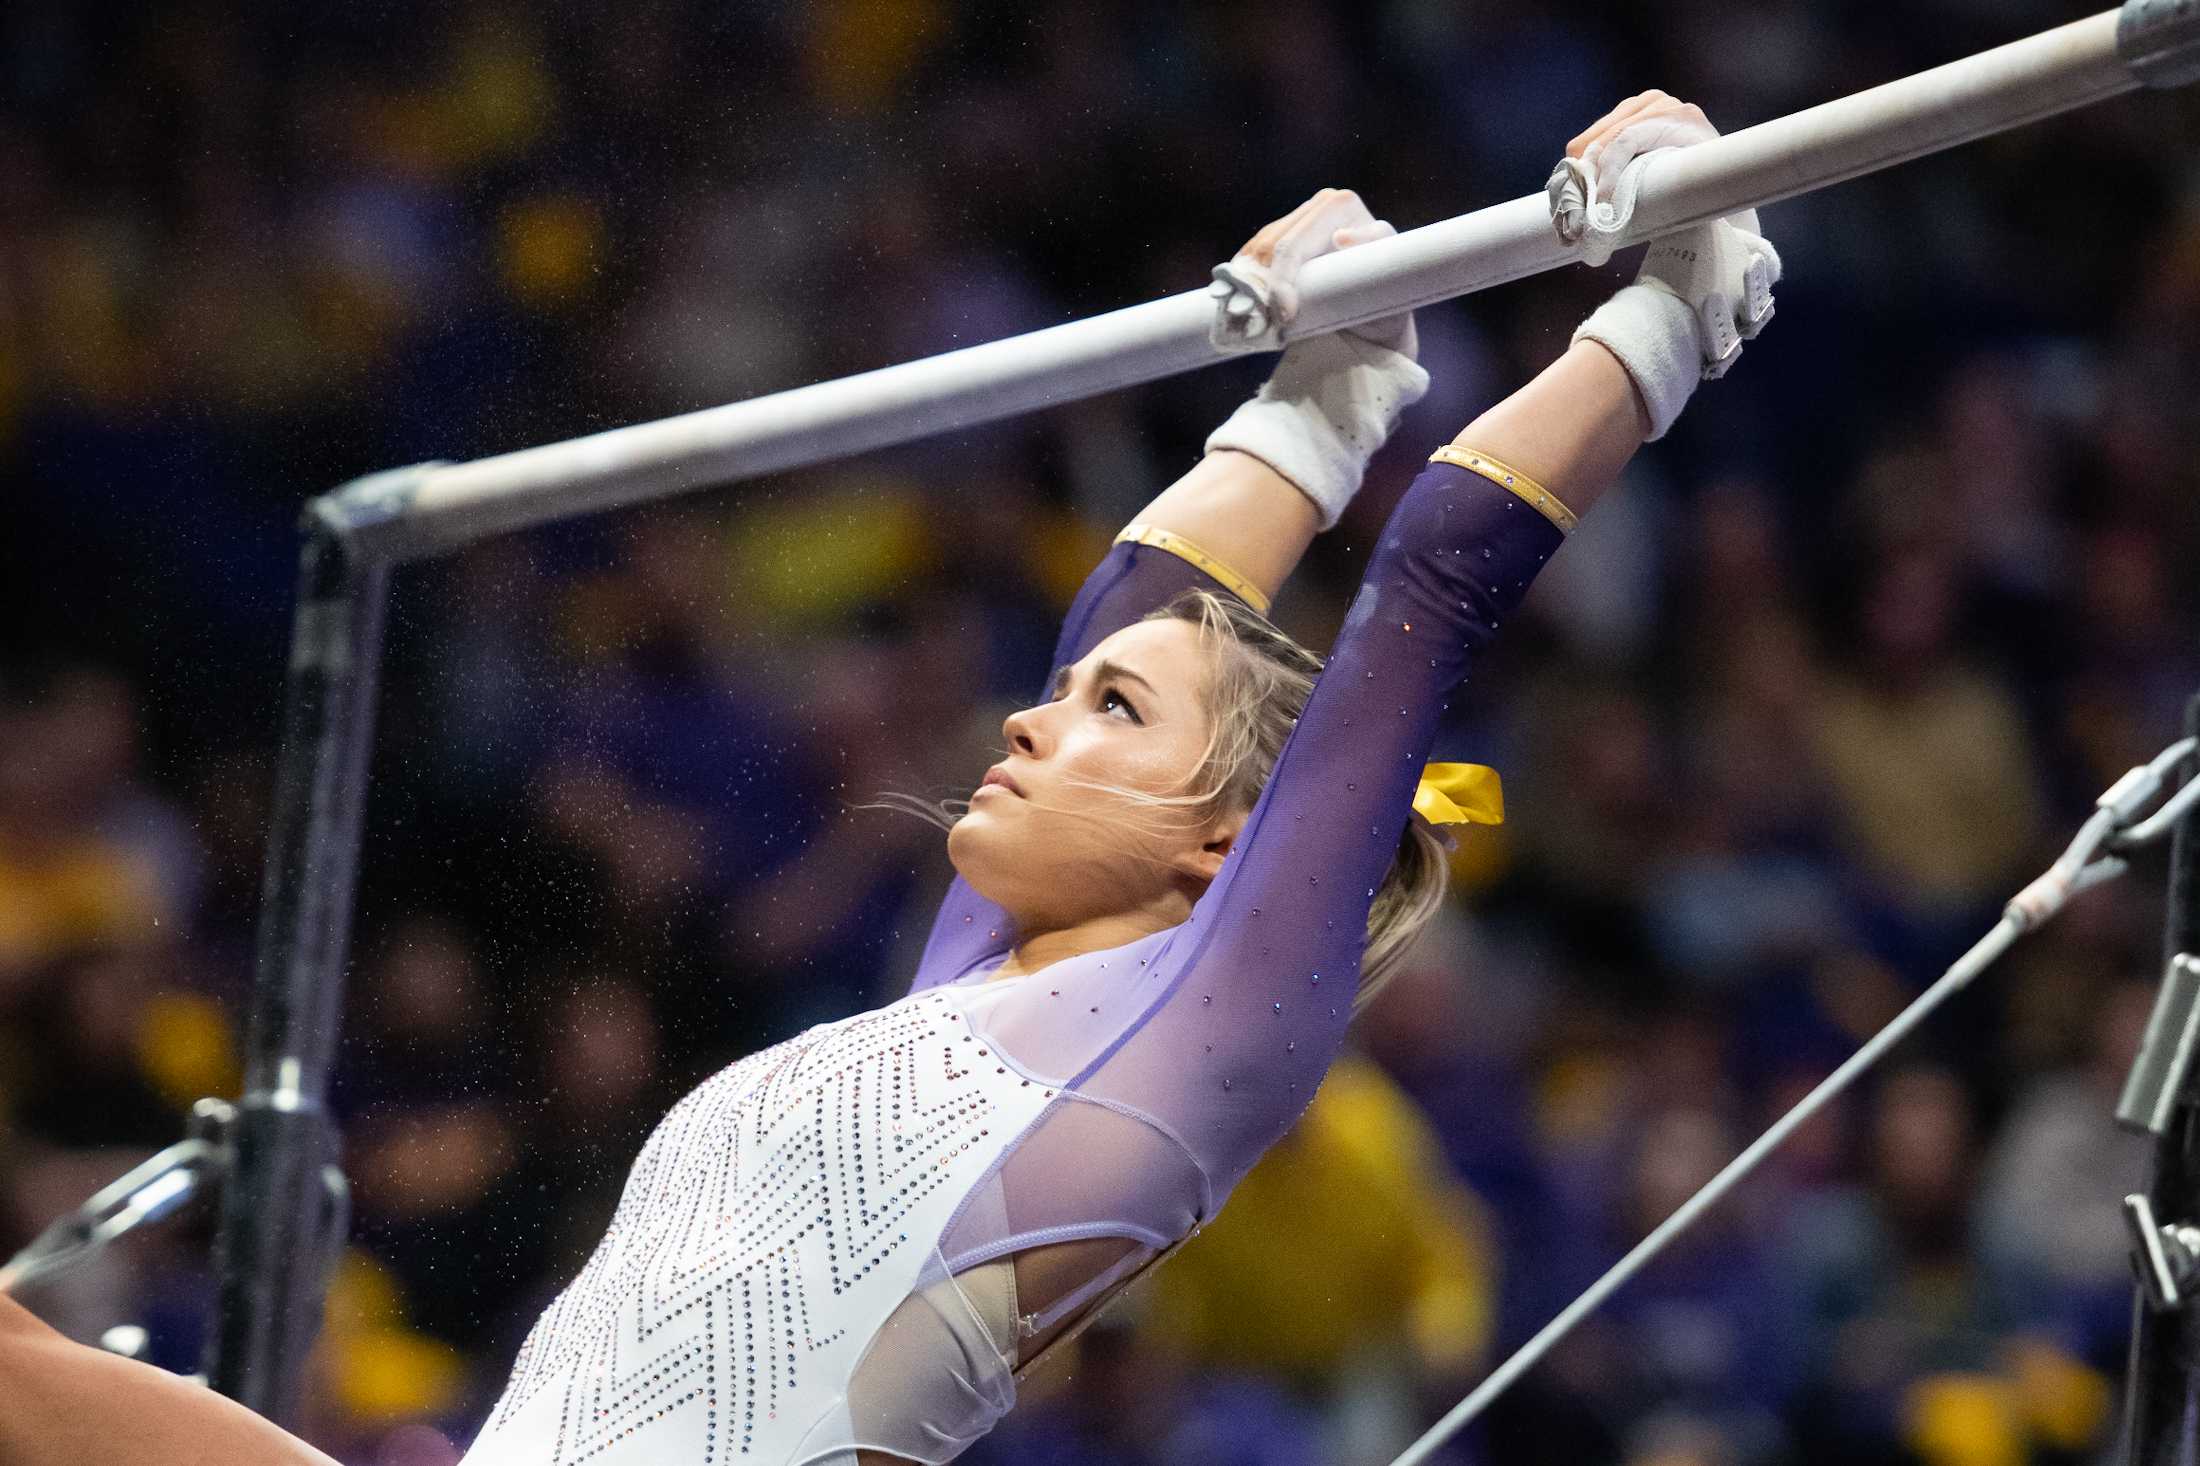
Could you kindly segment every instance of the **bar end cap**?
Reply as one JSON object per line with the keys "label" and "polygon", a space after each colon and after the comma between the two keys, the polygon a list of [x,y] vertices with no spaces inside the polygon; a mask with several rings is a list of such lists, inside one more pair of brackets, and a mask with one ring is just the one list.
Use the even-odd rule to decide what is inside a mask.
{"label": "bar end cap", "polygon": [[2200,0],[2125,0],[2118,17],[2116,47],[2120,58],[2139,81],[2151,88],[2172,88],[2200,81]]}

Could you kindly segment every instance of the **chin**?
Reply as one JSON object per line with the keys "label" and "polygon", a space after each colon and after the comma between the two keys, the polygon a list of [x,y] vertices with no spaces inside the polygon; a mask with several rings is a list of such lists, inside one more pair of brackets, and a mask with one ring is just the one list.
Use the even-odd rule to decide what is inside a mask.
{"label": "chin", "polygon": [[989,874],[1000,866],[999,840],[995,831],[988,830],[981,812],[967,811],[947,832],[947,849],[950,861],[956,870],[971,886],[989,899],[1005,905],[997,888],[998,882],[989,879]]}
{"label": "chin", "polygon": [[948,831],[948,857],[960,876],[979,894],[1018,917],[1031,915],[1025,903],[1035,892],[1045,892],[1057,877],[1033,848],[1033,840],[1020,825],[1007,825],[987,817],[986,811],[972,811]]}

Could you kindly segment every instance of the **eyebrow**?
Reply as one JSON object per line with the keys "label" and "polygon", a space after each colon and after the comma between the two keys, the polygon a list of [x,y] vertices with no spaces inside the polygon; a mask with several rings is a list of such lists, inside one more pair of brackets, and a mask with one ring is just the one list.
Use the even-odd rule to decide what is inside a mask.
{"label": "eyebrow", "polygon": [[[1109,659],[1104,659],[1097,664],[1095,671],[1096,680],[1102,682],[1117,680],[1136,682],[1157,698],[1159,694],[1150,682],[1121,664]],[[1057,672],[1051,691],[1058,697],[1063,691],[1072,671],[1071,665],[1065,665]]]}

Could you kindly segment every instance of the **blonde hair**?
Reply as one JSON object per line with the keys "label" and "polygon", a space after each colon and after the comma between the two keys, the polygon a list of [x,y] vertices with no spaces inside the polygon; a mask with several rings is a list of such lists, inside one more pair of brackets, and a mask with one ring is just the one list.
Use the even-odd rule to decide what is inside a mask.
{"label": "blonde hair", "polygon": [[[1322,670],[1323,660],[1241,601],[1193,587],[1144,619],[1178,619],[1195,624],[1208,644],[1221,648],[1203,697],[1211,722],[1210,742],[1192,780],[1203,820],[1254,807]],[[1421,932],[1442,906],[1449,878],[1445,847],[1427,824],[1409,816],[1390,865],[1371,903],[1355,1011],[1372,999],[1396,972]]]}
{"label": "blonde hair", "polygon": [[[1321,672],[1323,661],[1243,602],[1195,586],[1141,619],[1189,622],[1217,653],[1200,696],[1211,725],[1208,742],[1179,793],[1160,794],[1112,785],[1085,785],[1147,811],[1176,811],[1168,822],[1192,830],[1230,813],[1253,809]],[[1445,847],[1427,824],[1409,816],[1392,861],[1371,902],[1355,1014],[1393,977],[1420,934],[1442,906],[1449,876]],[[914,813],[944,827],[952,827],[965,800],[928,801],[889,792],[875,805]]]}

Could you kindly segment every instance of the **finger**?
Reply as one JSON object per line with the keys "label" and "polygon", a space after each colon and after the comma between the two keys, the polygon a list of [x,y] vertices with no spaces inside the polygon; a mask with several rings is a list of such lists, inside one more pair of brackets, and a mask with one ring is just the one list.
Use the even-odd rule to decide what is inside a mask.
{"label": "finger", "polygon": [[1376,220],[1368,224],[1349,226],[1335,230],[1331,237],[1334,247],[1340,250],[1350,248],[1376,239],[1394,236],[1397,231],[1388,221]]}
{"label": "finger", "polygon": [[1570,140],[1565,150],[1567,156],[1582,157],[1585,146],[1600,134],[1621,124],[1646,108],[1671,99],[1662,91],[1653,89],[1628,98]]}
{"label": "finger", "polygon": [[1272,257],[1275,243],[1290,226],[1297,219],[1316,202],[1311,197],[1283,216],[1263,226],[1237,253],[1265,265]]}
{"label": "finger", "polygon": [[[1583,158],[1601,170],[1616,171],[1617,165],[1610,161],[1614,143],[1630,135],[1666,134],[1667,138],[1654,146],[1669,146],[1716,136],[1716,131],[1696,108],[1669,98],[1640,109],[1602,132],[1585,145]],[[1650,146],[1638,146],[1630,150],[1631,155],[1650,150]]]}
{"label": "finger", "polygon": [[1639,116],[1613,134],[1605,142],[1606,152],[1623,141],[1631,142],[1631,151],[1638,154],[1662,147],[1683,146],[1714,139],[1718,136],[1716,128],[1692,109],[1660,109]]}
{"label": "finger", "polygon": [[1751,235],[1739,241],[1748,252],[1749,258],[1744,274],[1745,309],[1753,319],[1768,318],[1772,307],[1772,287],[1779,282],[1782,272],[1781,262],[1769,242]]}
{"label": "finger", "polygon": [[1271,307],[1276,301],[1275,285],[1265,268],[1242,255],[1214,268],[1215,285],[1210,292],[1215,298],[1215,313],[1209,324],[1209,341],[1220,350],[1238,350],[1271,330]]}
{"label": "finger", "polygon": [[1660,92],[1644,103],[1602,126],[1584,144],[1582,157],[1594,166],[1607,166],[1600,162],[1600,155],[1607,150],[1612,140],[1631,129],[1647,125],[1655,121],[1685,117],[1693,110],[1691,105]]}
{"label": "finger", "polygon": [[1774,309],[1769,268],[1764,256],[1752,252],[1744,270],[1742,312],[1735,324],[1743,339],[1754,339],[1771,316]]}
{"label": "finger", "polygon": [[1716,130],[1693,109],[1674,106],[1645,111],[1605,139],[1591,142],[1588,160],[1602,178],[1616,178],[1637,156],[1663,148],[1687,146],[1717,138]]}
{"label": "finger", "polygon": [[1253,236],[1240,253],[1250,256],[1263,265],[1272,264],[1278,243],[1303,219],[1326,204],[1339,190],[1324,187],[1287,214],[1265,226]]}
{"label": "finger", "polygon": [[1609,166],[1605,160],[1613,141],[1643,123],[1644,119],[1657,115],[1657,107],[1640,109],[1601,131],[1586,142],[1581,153],[1582,160],[1594,169],[1603,170]]}
{"label": "finger", "polygon": [[1569,141],[1565,150],[1566,155],[1579,158],[1586,144],[1611,126],[1640,110],[1647,102],[1647,94],[1637,94],[1626,99],[1584,129]]}
{"label": "finger", "polygon": [[1279,237],[1272,252],[1272,270],[1281,278],[1292,279],[1307,261],[1335,248],[1334,235],[1340,229],[1365,227],[1375,222],[1364,203],[1351,190],[1329,190],[1324,198]]}

